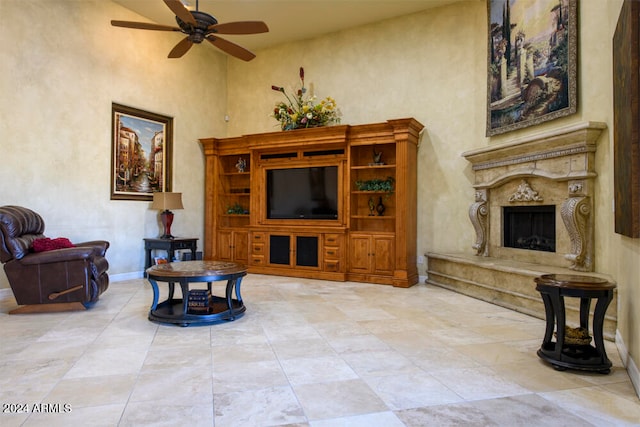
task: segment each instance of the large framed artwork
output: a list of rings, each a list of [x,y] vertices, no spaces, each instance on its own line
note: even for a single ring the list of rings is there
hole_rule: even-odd
[[[577,113],[577,0],[488,0],[488,77],[487,100],[487,136],[500,134]]]
[[[111,179],[111,200],[132,200],[151,201],[155,192],[171,191],[173,118],[160,114],[149,112],[119,104],[112,103],[112,146]]]
[[[640,71],[640,5],[639,1],[625,0],[621,10],[613,40],[614,138],[614,178],[615,232],[629,237],[640,238]]]

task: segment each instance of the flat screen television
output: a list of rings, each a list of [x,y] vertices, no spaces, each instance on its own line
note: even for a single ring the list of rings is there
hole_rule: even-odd
[[[338,216],[338,166],[322,166],[320,167],[308,167],[277,169],[270,169],[266,170],[267,214],[267,219],[296,219],[319,220],[336,220]]]

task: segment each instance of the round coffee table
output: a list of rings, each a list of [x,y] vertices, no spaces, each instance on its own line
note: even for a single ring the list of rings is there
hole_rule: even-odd
[[[232,321],[242,316],[246,310],[241,297],[240,288],[242,278],[246,275],[247,267],[239,263],[219,261],[185,261],[154,265],[146,270],[147,276],[153,290],[153,301],[148,317],[150,321],[188,326],[194,324],[213,324],[228,321]],[[212,282],[227,281],[224,297],[212,295]],[[157,282],[167,282],[169,289],[168,297],[165,301],[159,302],[159,290]],[[206,289],[190,289],[190,284],[197,282],[207,282]],[[181,286],[182,298],[174,298],[175,282]]]

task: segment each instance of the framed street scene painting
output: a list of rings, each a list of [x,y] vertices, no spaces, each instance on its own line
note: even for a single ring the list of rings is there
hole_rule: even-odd
[[[488,77],[487,100],[487,137],[538,124],[577,112],[577,0],[488,0]]]
[[[118,104],[112,102],[112,141],[111,200],[134,200],[151,201],[155,192],[171,191],[172,163],[172,146],[173,118]]]

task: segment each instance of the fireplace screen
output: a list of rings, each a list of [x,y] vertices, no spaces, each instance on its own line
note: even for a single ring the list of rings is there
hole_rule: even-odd
[[[503,246],[506,247],[551,252],[555,252],[556,248],[556,240],[555,205],[546,205],[544,206],[521,206],[503,207]]]

